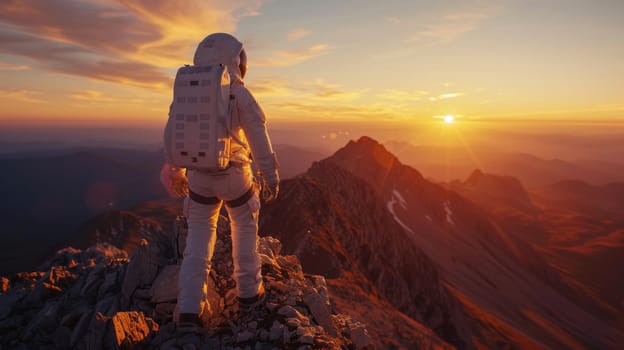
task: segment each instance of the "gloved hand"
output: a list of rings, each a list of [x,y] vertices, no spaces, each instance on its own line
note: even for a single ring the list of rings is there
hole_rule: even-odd
[[[276,199],[278,195],[279,191],[279,184],[277,183],[265,183],[263,187],[262,193],[262,197],[265,202],[266,203],[270,202]]]
[[[178,167],[174,165],[169,163],[165,163],[161,169],[160,175],[160,179],[167,192],[171,197],[176,198],[180,198],[188,196],[188,181],[186,175],[186,169]]]
[[[261,187],[263,188],[262,193],[262,199],[266,202],[274,201],[277,197],[279,192],[279,173],[276,168],[272,173],[267,174],[263,174],[263,179],[264,185]]]

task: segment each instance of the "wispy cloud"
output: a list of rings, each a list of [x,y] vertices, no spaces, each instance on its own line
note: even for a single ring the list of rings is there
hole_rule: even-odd
[[[94,105],[98,105],[133,106],[133,107],[140,106],[141,109],[158,111],[162,112],[162,101],[152,94],[147,93],[129,96],[121,91],[116,93],[85,89],[87,90],[76,91],[68,94],[67,96],[72,102],[73,100],[72,106],[85,108],[93,108]]]
[[[462,12],[447,14],[433,22],[426,24],[406,41],[410,43],[420,42],[433,43],[441,43],[453,41],[464,34],[477,29],[480,23],[492,14],[488,11],[482,12]]]
[[[299,99],[339,100],[348,101],[353,100],[361,96],[361,92],[357,91],[351,91],[344,89],[341,85],[328,83],[321,79],[317,79],[313,81],[295,82],[288,82],[280,80],[267,79],[255,81],[249,85],[250,90],[255,94],[261,96],[278,96],[282,98],[291,97]]]
[[[394,118],[399,115],[385,105],[375,104],[345,104],[341,103],[333,104],[305,102],[276,102],[269,104],[282,110],[282,112],[292,112],[298,115],[304,115],[313,114],[315,118],[341,119],[362,118]]]
[[[5,62],[0,62],[0,71],[17,71],[26,70],[30,69],[30,67],[22,64],[18,65]]]
[[[101,80],[155,88],[166,86],[170,83],[170,77],[161,70],[189,62],[196,44],[207,34],[214,31],[231,31],[235,28],[238,18],[257,14],[262,1],[250,1],[238,0],[218,3],[199,0],[185,1],[183,7],[177,2],[162,0],[87,0],[83,1],[63,0],[52,1],[42,0],[5,0],[0,8],[0,53],[28,58],[36,62],[38,67],[46,70]]]
[[[101,91],[89,90],[84,91],[76,92],[68,96],[73,99],[82,101],[91,102],[105,102],[105,103],[118,101],[117,99],[107,95]]]
[[[15,101],[19,101],[31,103],[42,103],[47,101],[40,97],[44,94],[40,91],[36,90],[18,89],[0,89],[0,99],[3,99]]]
[[[295,65],[305,61],[324,54],[328,52],[330,48],[327,44],[317,44],[306,48],[294,50],[282,50],[273,52],[269,58],[259,58],[253,65],[267,67],[282,67]]]
[[[465,95],[464,94],[463,92],[454,92],[452,93],[447,93],[441,94],[437,96],[433,96],[429,97],[429,100],[432,101],[442,100],[446,99],[455,98],[461,96]]]
[[[263,79],[261,80],[254,80],[248,84],[246,84],[251,91],[252,91],[254,95],[265,96],[284,96],[291,95],[293,90],[285,81],[270,79]]]
[[[311,34],[310,32],[303,28],[298,28],[288,34],[287,37],[289,41],[296,41],[301,39]]]
[[[441,12],[416,19],[412,18],[390,17],[385,18],[387,23],[394,26],[400,27],[403,32],[407,34],[403,40],[404,46],[393,49],[369,53],[371,58],[384,61],[411,56],[421,52],[422,47],[447,43],[458,39],[469,32],[476,30],[482,25],[484,21],[499,14],[502,11],[498,5],[489,4],[473,10],[467,11],[458,10]]]
[[[313,82],[304,83],[301,87],[304,91],[308,91],[315,97],[324,99],[341,100],[352,100],[359,97],[360,93],[356,91],[350,91],[343,89],[341,85],[328,83],[321,79],[318,79]]]

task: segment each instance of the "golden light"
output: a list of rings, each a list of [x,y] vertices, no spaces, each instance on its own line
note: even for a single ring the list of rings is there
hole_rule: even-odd
[[[443,117],[445,123],[449,124],[453,123],[455,118],[454,117],[453,115],[446,115],[445,117],[444,115],[444,119]]]

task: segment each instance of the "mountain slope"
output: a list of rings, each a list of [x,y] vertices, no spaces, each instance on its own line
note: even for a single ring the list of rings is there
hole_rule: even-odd
[[[576,180],[567,180],[541,188],[531,190],[532,200],[545,209],[540,217],[540,223],[547,234],[548,242],[541,247],[547,259],[570,283],[591,296],[592,300],[604,302],[612,318],[620,318],[620,325],[624,325],[624,274],[621,270],[613,267],[621,265],[624,258],[624,213],[621,208],[624,201],[624,183],[613,183],[599,186],[591,185],[585,182]]]
[[[331,163],[323,161],[314,164],[304,176],[283,182],[279,200],[262,208],[261,218],[261,232],[276,236],[283,242],[285,251],[298,256],[305,271],[327,276],[332,293],[340,295],[344,285],[352,285],[367,292],[358,294],[368,305],[378,305],[377,299],[387,300],[394,308],[435,331],[438,336],[461,349],[473,347],[468,328],[457,302],[439,282],[437,271],[428,258],[410,242],[402,228],[395,222],[382,201],[366,183]],[[357,309],[361,302],[349,307]],[[406,333],[403,339],[407,339],[410,335]],[[369,327],[370,332],[374,332],[374,327]],[[364,322],[371,323],[367,317]]]
[[[387,205],[397,221],[409,235],[411,241],[423,250],[435,263],[441,272],[441,277],[466,304],[477,305],[482,312],[473,312],[472,316],[484,324],[490,324],[490,330],[496,329],[498,323],[505,323],[518,334],[524,334],[526,340],[544,348],[595,347],[612,347],[624,340],[622,333],[568,299],[559,291],[560,277],[530,245],[505,232],[491,219],[485,211],[456,193],[426,180],[418,171],[402,164],[380,144],[369,138],[363,137],[357,141],[353,141],[326,160],[349,171],[371,185]],[[499,332],[500,340],[490,339],[483,334],[488,330],[481,329],[482,341],[495,341],[487,346],[495,346],[496,341],[515,342],[516,336]]]

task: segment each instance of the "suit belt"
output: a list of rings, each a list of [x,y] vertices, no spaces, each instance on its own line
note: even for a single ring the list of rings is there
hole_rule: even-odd
[[[217,197],[209,197],[203,196],[189,189],[189,198],[195,202],[206,205],[214,205],[218,204],[222,200]],[[226,206],[233,208],[239,207],[243,205],[249,201],[254,194],[254,186],[253,186],[241,196],[235,199],[229,201],[225,201]]]

